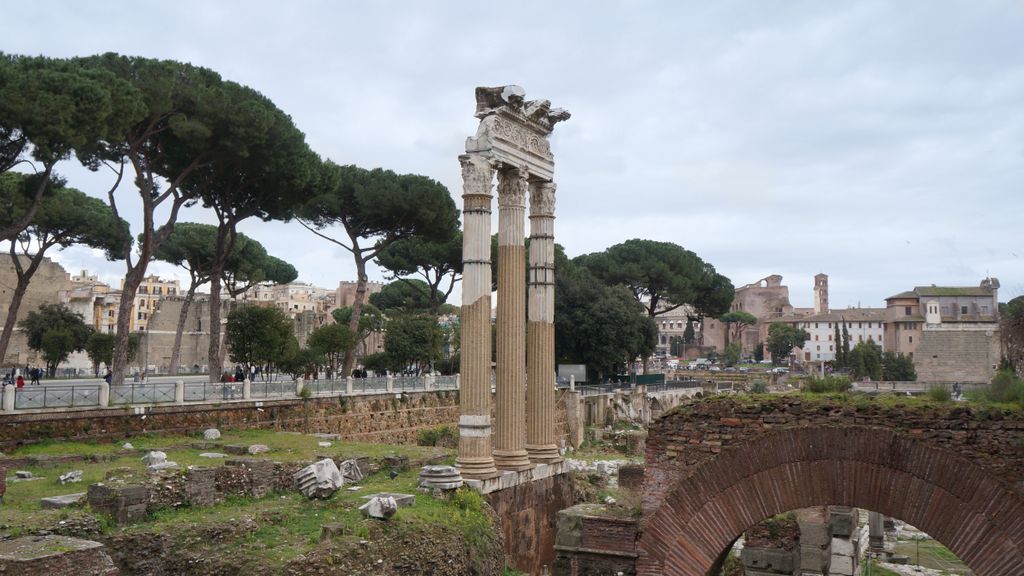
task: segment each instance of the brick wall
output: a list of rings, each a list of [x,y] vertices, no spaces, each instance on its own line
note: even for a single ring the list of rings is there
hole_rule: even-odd
[[[742,531],[765,517],[794,509],[831,504],[862,507],[908,521],[933,535],[960,556],[977,574],[1024,574],[1024,415],[1020,411],[980,410],[960,405],[906,406],[787,396],[754,402],[743,398],[717,398],[681,407],[652,425],[647,441],[642,530],[638,543],[638,573],[702,575],[713,569],[722,551]]]

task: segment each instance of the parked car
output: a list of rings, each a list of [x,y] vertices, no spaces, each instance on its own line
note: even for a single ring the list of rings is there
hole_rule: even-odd
[[[789,371],[789,369],[785,367],[776,367],[771,370],[771,373],[780,374],[787,374]]]

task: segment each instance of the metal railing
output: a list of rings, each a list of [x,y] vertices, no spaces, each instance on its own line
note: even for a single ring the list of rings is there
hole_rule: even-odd
[[[61,408],[99,406],[99,397],[100,385],[45,386],[37,386],[15,389],[14,409]]]
[[[255,380],[248,384],[249,396],[245,398],[245,382],[211,382],[192,379],[181,379],[180,401],[187,404],[214,403],[247,400],[287,399],[297,398],[298,382],[290,380]],[[14,410],[59,408],[101,407],[103,383],[37,386],[14,389]],[[458,375],[438,376],[411,376],[352,378],[351,383],[351,395],[366,395],[390,393],[422,392],[432,390],[453,390],[459,387]],[[179,386],[178,382],[129,382],[121,385],[110,385],[106,406],[174,404],[178,402]],[[301,381],[302,386],[308,388],[313,397],[349,396],[349,379],[317,379]]]
[[[110,404],[152,404],[174,402],[176,385],[172,383],[133,383],[110,386]]]

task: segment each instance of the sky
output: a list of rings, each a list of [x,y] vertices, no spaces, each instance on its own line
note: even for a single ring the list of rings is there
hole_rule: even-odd
[[[599,251],[633,237],[673,242],[692,250],[739,286],[781,273],[795,306],[811,307],[814,274],[829,274],[831,307],[884,306],[884,298],[922,284],[976,286],[985,276],[999,277],[1001,302],[1024,292],[1024,2],[986,0],[665,2],[613,1],[542,2],[292,1],[69,2],[39,0],[5,5],[0,52],[67,57],[109,52],[192,62],[260,91],[291,116],[314,150],[335,162],[426,175],[446,185],[461,208],[461,178],[457,158],[476,129],[474,87],[520,84],[529,99],[545,99],[573,113],[552,135],[557,191],[556,238],[570,256]],[[299,280],[330,288],[355,276],[351,255],[293,223],[247,221],[239,229],[299,269]],[[54,256],[70,273],[86,268],[117,286],[125,265],[75,246]],[[103,198],[112,180],[110,173],[91,173],[68,161],[57,168],[73,187]],[[185,271],[155,261],[150,271],[187,282]],[[184,211],[178,221],[214,222],[202,208]],[[117,191],[127,207],[134,190],[127,184]],[[142,224],[128,215],[134,231]]]

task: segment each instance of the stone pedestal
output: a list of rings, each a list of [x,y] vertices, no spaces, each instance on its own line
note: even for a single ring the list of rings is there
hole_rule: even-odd
[[[525,278],[524,212],[528,173],[522,168],[508,168],[499,172],[498,193],[499,212],[498,253],[497,359],[496,398],[496,425],[494,461],[497,468],[503,470],[524,470],[531,466],[525,446],[525,390],[526,386],[525,313]]]
[[[16,389],[14,385],[8,384],[3,387],[2,410],[6,412],[13,412],[15,405],[15,394]]]
[[[185,398],[184,381],[182,380],[177,380],[175,383],[175,404],[183,404],[185,400],[183,399]]]

